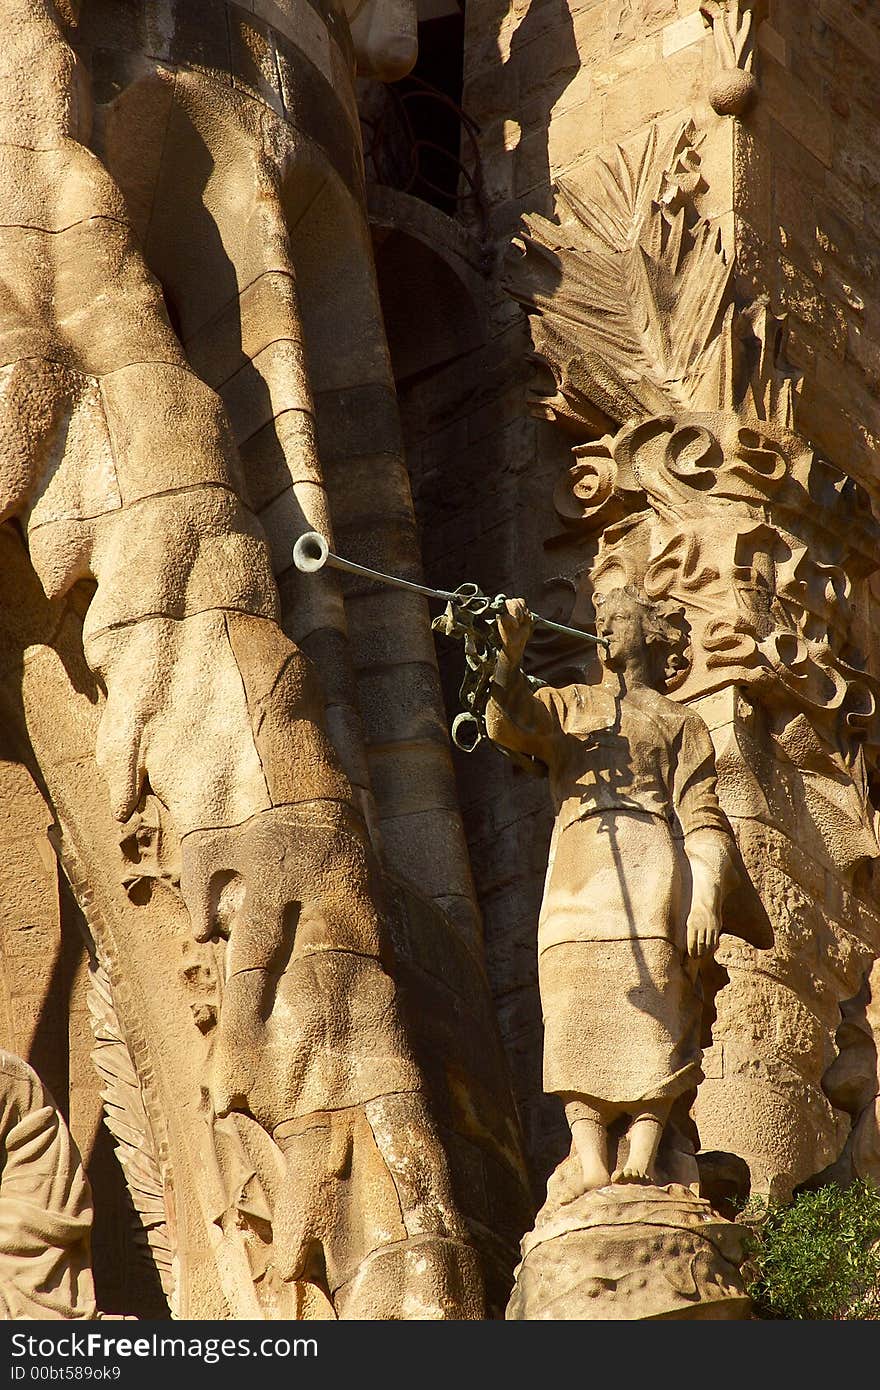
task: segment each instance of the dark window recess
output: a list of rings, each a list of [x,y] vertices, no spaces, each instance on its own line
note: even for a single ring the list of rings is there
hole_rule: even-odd
[[[479,155],[475,137],[479,129],[461,108],[463,69],[464,16],[461,10],[419,22],[419,58],[411,75],[385,88],[382,100],[371,102],[369,112],[364,113],[364,144],[368,168],[377,182],[411,193],[452,216],[467,202],[482,207]]]
[[[413,73],[396,85],[405,106],[413,136],[418,148],[418,169],[411,192],[451,214],[456,210],[460,174],[464,17],[460,12],[425,21],[419,25],[419,58]]]

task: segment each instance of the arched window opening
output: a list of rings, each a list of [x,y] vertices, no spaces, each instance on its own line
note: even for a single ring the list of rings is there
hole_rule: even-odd
[[[479,128],[461,107],[464,42],[464,0],[419,0],[419,57],[411,75],[387,87],[376,83],[362,84],[361,107],[367,173],[374,182],[416,196],[450,216],[464,215],[484,222],[484,206],[480,160],[477,139]]]

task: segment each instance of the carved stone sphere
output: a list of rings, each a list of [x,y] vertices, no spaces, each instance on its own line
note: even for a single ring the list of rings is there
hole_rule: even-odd
[[[753,101],[757,88],[757,81],[753,74],[737,68],[728,68],[717,73],[710,84],[708,96],[711,105],[717,114],[725,116],[738,116],[745,113]]]

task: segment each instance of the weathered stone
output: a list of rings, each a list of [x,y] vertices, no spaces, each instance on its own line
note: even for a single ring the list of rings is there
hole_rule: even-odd
[[[605,1188],[591,1192],[539,1217],[536,1227],[522,1242],[522,1258],[505,1317],[512,1320],[740,1319],[748,1317],[750,1304],[738,1271],[743,1253],[743,1231],[714,1213],[707,1202],[695,1197],[686,1187],[670,1186],[663,1188]]]
[[[19,1058],[0,1049],[0,1129],[4,1146],[0,1183],[2,1297],[0,1315],[4,1320],[79,1320],[95,1318],[95,1298],[90,1263],[91,1196],[78,1151],[71,1140],[63,1118],[32,1068]]]
[[[88,987],[108,1119],[162,1288],[180,1316],[302,1316],[334,1305],[339,1316],[479,1316],[483,1286],[469,1235],[452,1202],[447,1163],[400,1010],[373,803],[339,594],[282,583],[298,531],[332,526],[314,420],[330,460],[373,460],[373,486],[348,496],[340,533],[375,512],[375,558],[412,569],[418,561],[364,207],[347,18],[295,0],[250,5],[86,2],[76,56],[66,40],[71,16],[43,0],[14,0],[14,44],[0,65],[0,133],[4,149],[3,242],[10,289],[2,304],[4,442],[0,462],[4,530],[3,609],[4,694],[13,748],[36,760],[57,820],[52,830],[91,936],[91,980],[79,976],[70,1013],[82,1016]],[[57,869],[25,798],[21,825],[1,827],[0,859],[12,858],[3,947],[13,945],[0,1008],[5,1033],[32,1034],[44,1008],[62,1036],[67,1026],[66,931],[58,941]],[[394,777],[383,787],[396,862],[416,877],[415,848],[430,865],[435,893],[474,911],[448,761],[420,753],[416,735],[406,798]],[[363,68],[397,76],[413,63],[411,6],[372,6],[351,19]],[[473,1097],[459,1077],[459,1112],[488,1134],[510,1123],[497,1048]],[[285,1169],[286,1126],[345,1112],[332,1141]],[[431,647],[422,645],[418,718],[433,731],[443,728]],[[80,1049],[69,1069],[77,1125],[95,1123]],[[423,606],[401,611],[411,650],[427,625]],[[314,669],[285,631],[307,640],[327,678],[328,710]],[[337,1160],[350,1140],[359,1152],[354,1193]],[[474,954],[468,993],[486,1012],[485,986]],[[385,710],[394,711],[394,680],[384,683]]]
[[[531,1218],[521,1139],[538,1189],[567,1144],[562,1106],[541,1092],[542,1022],[534,944],[550,826],[540,781],[483,748],[449,763],[447,727],[461,680],[461,648],[444,641],[438,675],[424,601],[358,578],[296,573],[292,542],[312,528],[352,560],[447,590],[466,578],[580,628],[594,622],[594,598],[629,583],[684,609],[691,653],[672,699],[707,723],[738,857],[775,930],[772,951],[728,935],[702,973],[702,1082],[690,1112],[670,1119],[658,1161],[666,1177],[696,1182],[694,1120],[720,1171],[719,1202],[752,1188],[785,1199],[796,1185],[880,1174],[876,1092],[877,670],[878,440],[878,16],[865,0],[773,5],[732,0],[469,0],[466,14],[421,23],[428,85],[394,84],[416,59],[411,0],[12,0],[0,66],[0,415],[0,662],[2,689],[0,1043],[29,1055],[65,1106],[95,1183],[97,1288],[108,1311],[198,1318],[478,1316],[480,1281],[460,1210],[485,1265],[489,1316],[504,1308],[516,1241]],[[535,1263],[574,1266],[565,1304],[641,1316],[728,1316],[737,1299],[694,1251],[699,1290],[685,1288],[671,1237],[624,1301],[638,1253],[613,1220],[534,1245],[519,1274],[531,1315],[545,1316]],[[596,1024],[621,983],[609,941],[569,1012],[602,1065],[633,1043]],[[600,669],[543,636],[525,661],[551,688],[599,690]],[[626,842],[621,871],[642,921],[670,893],[657,856]],[[101,1102],[89,1059],[88,992],[107,1118],[141,1223],[133,1239],[111,1146],[94,1138]],[[534,335],[497,271],[522,211],[529,215],[517,289]],[[682,1012],[641,992],[634,1022],[679,1020]],[[601,893],[570,921],[620,926]],[[613,1299],[584,1284],[596,1250],[600,1280],[622,1260]],[[607,1197],[634,1209],[671,1198],[645,1186]],[[549,1039],[566,993],[542,972]],[[86,919],[80,923],[53,856],[58,848]],[[742,930],[749,904],[734,891],[724,912]],[[356,66],[370,158],[362,159]]]

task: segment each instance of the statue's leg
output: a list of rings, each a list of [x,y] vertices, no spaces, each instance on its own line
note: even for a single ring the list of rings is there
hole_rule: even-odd
[[[662,1135],[672,1104],[670,1098],[644,1105],[634,1117],[629,1130],[629,1154],[627,1160],[612,1176],[615,1183],[651,1183],[654,1178],[654,1164]]]
[[[372,1252],[348,1283],[335,1294],[334,1303],[338,1320],[478,1320],[483,1316],[481,1300],[474,1293],[481,1280],[476,1253],[473,1248],[445,1238],[431,1235],[409,1239],[401,1245]]]
[[[601,1187],[610,1182],[611,1176],[608,1164],[608,1127],[614,1117],[611,1107],[600,1107],[577,1096],[568,1095],[563,1097],[567,1121],[571,1130],[574,1149],[581,1165],[585,1190],[590,1190]]]
[[[361,1105],[304,1117],[278,1127],[274,1137],[284,1151],[289,1176],[274,1216],[282,1278],[318,1278],[341,1320],[478,1320],[483,1316],[482,1279],[478,1258],[466,1228],[453,1203],[445,1158],[422,1096],[415,1092],[380,1097]]]

